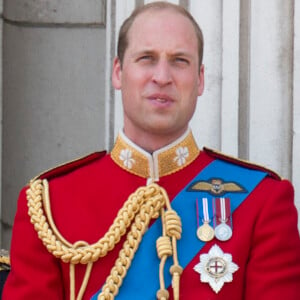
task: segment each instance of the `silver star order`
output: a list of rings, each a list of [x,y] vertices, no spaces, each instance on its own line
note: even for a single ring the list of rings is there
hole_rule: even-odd
[[[209,250],[208,254],[200,254],[200,263],[194,266],[194,270],[200,274],[200,278],[201,282],[209,283],[212,289],[217,293],[221,290],[225,282],[232,282],[233,278],[232,274],[237,271],[239,267],[232,261],[232,254],[224,253],[220,247],[215,245]]]

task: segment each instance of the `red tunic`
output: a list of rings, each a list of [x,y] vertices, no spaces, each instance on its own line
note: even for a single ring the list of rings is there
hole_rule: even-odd
[[[207,299],[240,300],[281,299],[298,300],[300,292],[300,240],[297,228],[297,212],[294,205],[292,185],[286,180],[281,180],[270,173],[255,189],[233,214],[234,230],[232,238],[226,242],[220,242],[215,239],[205,245],[184,270],[181,277],[180,292],[180,300]],[[146,185],[146,179],[133,174],[118,166],[109,155],[103,155],[87,162],[79,162],[80,166],[67,166],[46,174],[49,180],[52,215],[58,229],[65,239],[73,243],[79,240],[84,240],[91,244],[99,240],[107,231],[124,202],[138,187]],[[54,257],[43,245],[30,221],[24,187],[21,191],[14,225],[11,249],[11,260],[12,268],[3,293],[3,300],[32,299],[55,300],[70,299],[69,288],[69,265]],[[240,267],[233,275],[233,281],[225,284],[217,295],[208,284],[200,282],[200,275],[192,269],[199,261],[199,253],[207,253],[214,243],[219,245],[223,251],[232,255],[232,259]],[[160,178],[159,184],[167,190],[170,199],[174,198],[201,170],[216,158],[209,153],[203,150],[192,163],[177,172]],[[104,283],[117,257],[122,245],[123,238],[113,251],[95,263],[83,299],[89,299]],[[76,294],[85,270],[85,266],[76,266]],[[147,278],[146,269],[144,274],[140,274],[151,286],[151,278]],[[138,299],[146,299],[141,294]],[[155,293],[150,299],[155,299]]]

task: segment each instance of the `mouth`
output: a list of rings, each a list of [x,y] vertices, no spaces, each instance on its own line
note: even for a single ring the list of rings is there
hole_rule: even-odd
[[[155,102],[159,104],[165,104],[174,102],[173,98],[171,98],[171,97],[167,95],[158,94],[154,94],[147,97],[150,101],[151,101]]]
[[[160,103],[164,103],[168,102],[168,100],[163,98],[155,98],[157,99],[152,99]]]

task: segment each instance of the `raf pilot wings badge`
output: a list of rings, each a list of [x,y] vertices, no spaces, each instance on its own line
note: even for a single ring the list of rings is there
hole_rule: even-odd
[[[221,196],[227,193],[246,193],[247,191],[244,187],[235,182],[224,182],[222,179],[218,178],[213,178],[206,181],[197,181],[192,183],[187,189],[187,191],[192,192],[206,192],[214,196]]]

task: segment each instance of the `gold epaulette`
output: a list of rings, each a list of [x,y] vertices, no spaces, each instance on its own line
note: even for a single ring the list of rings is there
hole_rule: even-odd
[[[85,156],[75,159],[59,165],[53,168],[47,170],[34,177],[31,181],[33,181],[39,178],[40,179],[52,179],[52,178],[66,174],[78,168],[88,164],[105,156],[106,152],[107,151],[103,151],[99,152],[95,152]]]
[[[271,177],[277,180],[282,180],[282,177],[272,170],[266,167],[251,162],[246,160],[237,158],[229,155],[224,154],[216,150],[205,147],[202,150],[210,156],[214,158],[224,160],[224,161],[239,165],[250,169],[259,170],[265,172]]]

